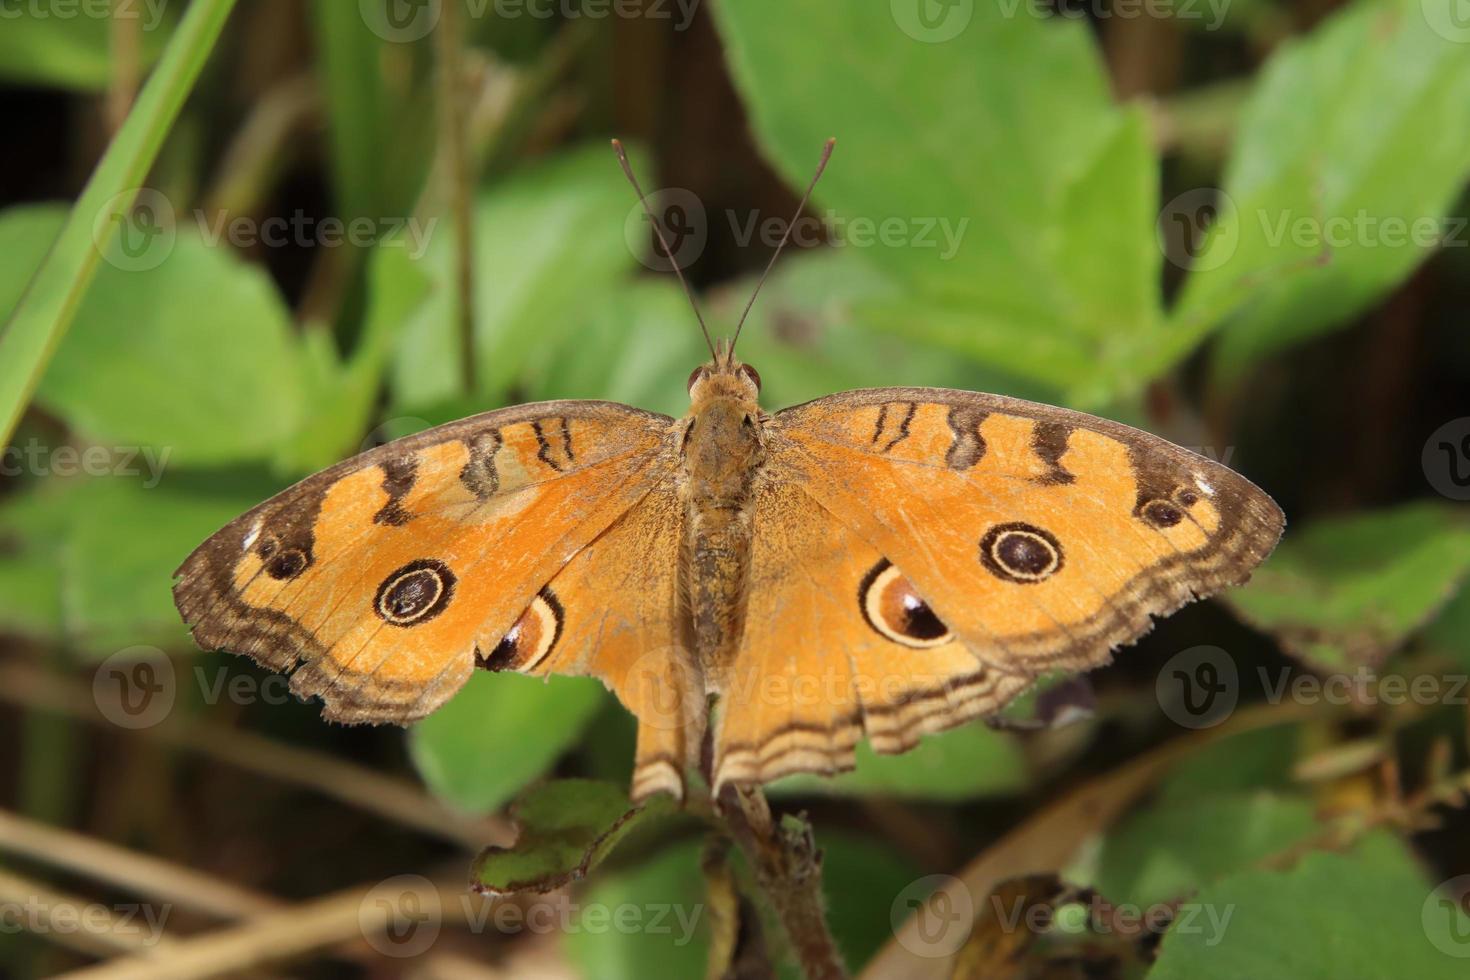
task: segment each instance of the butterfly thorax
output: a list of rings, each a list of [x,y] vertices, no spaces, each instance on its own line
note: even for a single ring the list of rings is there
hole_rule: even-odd
[[[682,455],[686,531],[680,572],[694,652],[712,689],[720,689],[734,656],[743,626],[753,528],[753,484],[765,457],[762,414],[756,401],[756,386],[747,374],[729,369],[708,371],[691,385],[692,406],[686,419]]]

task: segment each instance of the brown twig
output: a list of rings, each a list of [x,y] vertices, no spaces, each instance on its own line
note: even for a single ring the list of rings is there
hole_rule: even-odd
[[[840,980],[848,975],[840,953],[828,928],[821,886],[821,856],[805,818],[781,824],[774,820],[764,795],[759,789],[727,787],[721,795],[719,811],[734,841],[740,847],[788,937],[807,980]]]

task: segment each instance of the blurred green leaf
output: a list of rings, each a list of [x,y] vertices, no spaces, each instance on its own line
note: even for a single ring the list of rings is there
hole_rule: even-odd
[[[1244,793],[1254,790],[1288,790],[1292,785],[1292,768],[1296,761],[1300,733],[1295,725],[1278,725],[1244,732],[1211,742],[1189,756],[1160,782],[1155,795],[1162,804],[1176,804],[1229,793]]]
[[[117,475],[75,480],[45,479],[25,494],[0,506],[0,533],[18,544],[16,559],[0,554],[0,569],[13,576],[35,575],[41,579],[30,586],[44,599],[46,579],[54,576],[60,587],[60,635],[49,638],[63,639],[88,655],[106,655],[122,647],[145,643],[174,648],[187,642],[171,597],[172,572],[203,539],[269,493],[270,485],[258,475],[220,474],[206,479],[169,479],[153,485],[159,460],[140,455],[131,459],[114,455],[113,465],[138,471],[134,476]],[[7,603],[0,605],[5,625],[27,632],[46,623],[38,617],[11,619],[3,613]],[[49,457],[55,465],[57,449]]]
[[[703,976],[709,941],[708,905],[701,869],[701,851],[698,843],[682,843],[670,847],[630,869],[597,876],[579,902],[584,918],[564,936],[567,954],[585,976],[606,980],[644,980]],[[595,909],[596,921],[608,923],[593,929],[591,918],[585,918],[589,909]],[[631,926],[617,927],[618,921],[631,922]]]
[[[845,796],[876,795],[939,801],[955,801],[1018,792],[1028,784],[1028,771],[1017,738],[976,723],[924,737],[915,748],[901,755],[881,755],[872,751],[866,739],[858,744],[855,770],[831,778],[804,774],[781,779],[769,788],[772,795],[812,794]]]
[[[609,294],[605,304],[591,314],[568,343],[557,347],[537,347],[529,371],[528,400],[562,398],[602,398],[680,417],[690,407],[686,384],[690,372],[709,357],[686,297],[674,282],[649,279],[633,282]]]
[[[1223,182],[1227,198],[1202,247],[1173,318],[1186,341],[1228,318],[1218,351],[1217,367],[1231,376],[1260,356],[1348,322],[1408,275],[1452,228],[1441,223],[1470,174],[1470,46],[1447,37],[1433,25],[1453,23],[1455,0],[1360,0],[1304,38],[1282,45],[1263,69],[1240,123],[1239,133]],[[1183,202],[1183,221],[1192,222],[1205,202]],[[1464,228],[1454,233],[1464,245]]]
[[[1457,594],[1440,612],[1426,631],[1424,637],[1426,645],[1437,652],[1447,653],[1465,668],[1470,669],[1470,586],[1463,584]]]
[[[134,207],[140,187],[232,8],[235,0],[195,0],[187,9],[158,66],[140,92],[134,106],[92,174],[58,238],[0,331],[0,443],[7,442],[71,322],[105,251],[112,257],[131,249],[135,232],[146,232],[150,243],[153,225],[140,229]]]
[[[896,278],[904,290],[893,302],[864,305],[858,315],[907,339],[925,339],[1089,401],[1100,401],[1141,381],[1128,365],[1137,349],[1156,347],[1160,321],[1157,275],[1160,256],[1154,241],[1156,164],[1142,113],[1115,108],[1090,32],[1076,19],[1009,15],[993,4],[950,6],[942,18],[960,29],[941,43],[917,20],[910,24],[888,5],[751,0],[715,8],[729,60],[763,146],[793,187],[806,183],[824,135],[839,137],[838,151],[816,192],[817,212],[830,207],[836,235]],[[812,58],[808,47],[815,37],[840,58]]]
[[[472,878],[475,889],[494,894],[506,894],[524,891],[547,892],[586,877],[640,821],[670,812],[674,804],[664,795],[637,807],[631,806],[622,787],[596,781],[571,779],[550,781],[532,789],[512,807],[511,815],[520,829],[516,844],[511,848],[487,847],[476,860]]]
[[[474,222],[477,275],[475,281],[476,348],[479,360],[478,380],[483,394],[503,396],[538,350],[562,350],[625,281],[637,260],[624,238],[624,219],[635,202],[609,148],[592,147],[537,166],[483,193],[477,202]],[[395,403],[400,406],[426,405],[461,395],[452,265],[452,237],[447,220],[422,229],[428,243],[421,265],[434,290],[412,317],[400,339],[391,377]]]
[[[1186,926],[1181,916],[1164,936],[1158,961],[1148,975],[1151,980],[1338,980],[1347,976],[1363,980],[1449,980],[1463,977],[1470,920],[1450,899],[1437,900],[1406,847],[1395,838],[1381,832],[1364,840],[1350,854],[1308,853],[1290,871],[1244,871],[1203,889],[1189,903],[1197,912]]]
[[[280,454],[281,465],[289,472],[313,472],[365,448],[364,439],[377,406],[384,378],[398,336],[412,310],[425,296],[430,286],[421,269],[409,256],[404,236],[389,238],[374,250],[368,264],[366,318],[356,347],[347,359],[341,359],[328,331],[310,328],[304,338],[304,362],[308,379],[304,388],[312,393],[313,411],[308,413],[300,430]],[[394,432],[392,438],[410,433]]]
[[[914,384],[1041,394],[1042,388],[1027,388],[1015,379],[954,357],[949,353],[865,326],[857,311],[881,303],[895,302],[903,295],[901,287],[866,255],[855,249],[817,248],[782,260],[765,285],[739,338],[739,356],[759,370],[763,380],[762,402],[778,409],[853,388]],[[724,285],[710,294],[706,313],[713,333],[730,335],[757,282],[753,275]]]
[[[893,899],[922,874],[913,861],[876,839],[849,833],[821,833],[819,841],[822,853],[822,886],[827,905],[828,924],[847,962],[855,967],[865,963],[892,934],[891,906]]]
[[[289,313],[266,272],[237,258],[228,248],[210,246],[194,234],[181,232],[164,260],[154,268],[134,270],[103,267],[81,304],[69,335],[57,351],[35,397],[94,441],[123,446],[149,446],[168,451],[172,466],[270,459],[301,424],[306,405],[302,360]],[[249,406],[249,424],[241,424],[241,406]]]
[[[1455,508],[1431,504],[1415,504],[1387,510],[1324,520],[1289,533],[1269,562],[1254,573],[1250,584],[1229,594],[1227,600],[1248,623],[1276,635],[1287,650],[1324,670],[1347,670],[1361,664],[1375,665],[1392,652],[1449,600],[1470,570],[1470,529]]]
[[[30,3],[17,0],[0,0],[0,77],[24,85],[40,84],[90,91],[105,89],[111,76],[113,21],[106,4],[78,1],[71,3]],[[174,24],[167,3],[139,1],[116,5],[120,16],[136,22],[124,26],[138,31],[142,64],[145,68],[155,61]]]
[[[469,812],[493,812],[532,781],[543,775],[564,751],[577,742],[584,728],[609,697],[594,679],[573,677],[543,678],[477,671],[451,701],[410,729],[410,751],[417,768],[434,793]]]
[[[1131,816],[1107,836],[1098,859],[1095,887],[1112,900],[1146,906],[1173,901],[1230,873],[1246,869],[1310,837],[1318,828],[1310,801],[1257,791],[1234,794],[1220,794],[1151,806]]]

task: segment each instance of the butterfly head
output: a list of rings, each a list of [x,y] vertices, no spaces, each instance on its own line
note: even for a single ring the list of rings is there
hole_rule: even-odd
[[[727,399],[750,403],[756,402],[762,382],[755,368],[736,359],[728,342],[723,341],[717,346],[715,354],[709,362],[696,368],[689,376],[688,389],[692,404],[696,407],[718,399]]]

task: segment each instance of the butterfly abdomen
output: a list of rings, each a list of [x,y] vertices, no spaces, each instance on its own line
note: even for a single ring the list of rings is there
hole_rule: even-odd
[[[759,409],[751,398],[719,396],[695,400],[683,446],[686,531],[680,573],[696,657],[713,689],[720,689],[736,652],[743,627],[753,530],[753,484],[765,457]]]

